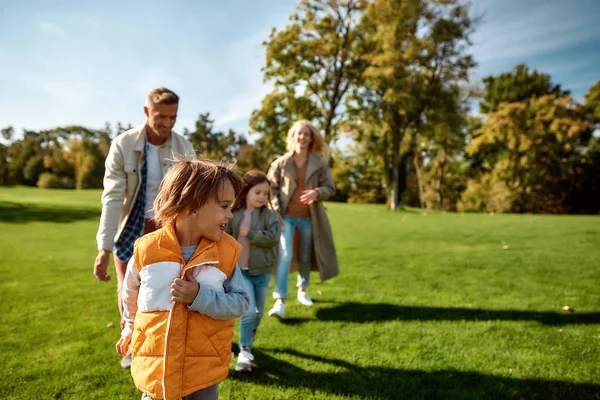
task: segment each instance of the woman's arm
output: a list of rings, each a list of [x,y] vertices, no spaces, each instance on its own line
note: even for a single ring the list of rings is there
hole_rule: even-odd
[[[325,163],[322,168],[319,168],[318,173],[318,181],[316,189],[319,195],[317,200],[326,200],[332,196],[335,192],[335,186],[331,172],[328,166]]]

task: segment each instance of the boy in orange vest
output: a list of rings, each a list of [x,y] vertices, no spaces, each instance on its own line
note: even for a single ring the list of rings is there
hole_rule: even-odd
[[[134,254],[128,265],[123,288],[124,315],[126,323],[116,347],[118,354],[124,355],[130,342],[132,357],[131,373],[137,388],[145,394],[143,398],[158,399],[218,399],[218,383],[226,378],[230,361],[234,321],[247,311],[249,300],[237,262],[242,249],[236,240],[225,232],[232,215],[230,207],[243,185],[241,178],[231,167],[209,161],[188,158],[182,159],[166,173],[154,204],[155,220],[162,228],[137,240],[134,247]]]

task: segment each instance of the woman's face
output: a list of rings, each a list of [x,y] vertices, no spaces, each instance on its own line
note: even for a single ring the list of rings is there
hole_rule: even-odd
[[[303,151],[308,151],[312,142],[312,134],[310,128],[306,126],[302,126],[294,132],[294,137],[293,135],[294,143],[294,148],[296,153],[305,152]]]

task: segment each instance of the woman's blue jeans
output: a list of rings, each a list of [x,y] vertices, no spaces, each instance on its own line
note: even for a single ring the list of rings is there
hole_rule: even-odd
[[[297,288],[306,289],[309,285],[310,274],[312,261],[313,243],[312,225],[310,217],[292,217],[287,215],[282,218],[284,222],[279,244],[279,251],[276,272],[275,289],[273,295],[274,298],[287,299],[288,280],[293,254],[293,240],[296,227],[299,232],[299,261],[300,259],[299,274],[297,280]]]

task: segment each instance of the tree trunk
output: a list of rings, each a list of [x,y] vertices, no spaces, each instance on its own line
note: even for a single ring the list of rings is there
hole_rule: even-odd
[[[446,154],[445,150],[442,150],[441,160],[440,160],[436,185],[437,203],[437,209],[441,211],[442,207],[443,198],[441,190],[444,173],[444,170],[446,162]]]
[[[401,138],[403,133],[400,128],[400,116],[398,112],[393,112],[391,124],[392,146],[392,161],[393,169],[392,174],[393,186],[391,196],[389,203],[390,209],[394,210],[401,207],[401,195],[404,189],[401,185],[401,174],[402,160],[400,156],[400,146]]]
[[[425,200],[425,194],[424,185],[422,180],[421,169],[419,163],[419,152],[415,150],[413,158],[413,164],[415,169],[419,194],[419,203],[421,208],[427,208]]]
[[[399,148],[396,146],[394,146],[392,159],[393,161],[393,169],[392,173],[393,185],[390,202],[390,208],[393,210],[401,207],[401,203],[400,199],[401,193],[404,189],[400,187],[400,177],[402,164],[400,159]]]

